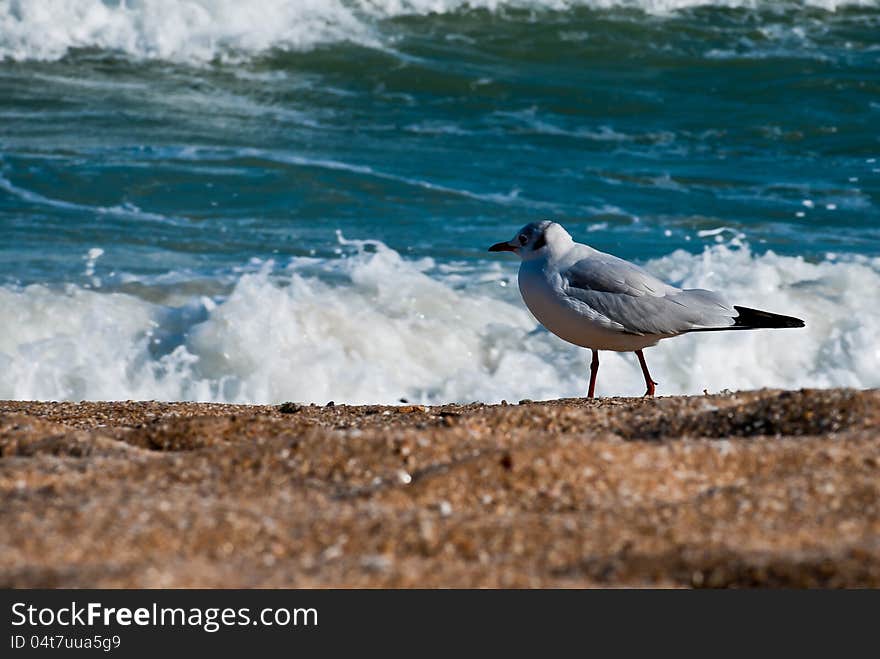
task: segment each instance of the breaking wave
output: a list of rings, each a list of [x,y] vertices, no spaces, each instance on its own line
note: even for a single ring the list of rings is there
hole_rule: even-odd
[[[100,249],[90,250],[82,285],[0,287],[0,313],[6,320],[0,339],[0,398],[68,400],[143,399],[273,403],[282,401],[370,403],[520,400],[583,395],[587,354],[540,329],[519,299],[512,264],[489,266],[439,266],[430,259],[409,260],[377,241],[340,241],[341,259],[296,258],[284,265],[268,262],[238,277],[227,295],[193,295],[162,304],[106,286],[95,288],[101,276]],[[880,258],[831,256],[818,263],[772,253],[754,254],[746,243],[735,242],[709,246],[699,255],[680,250],[646,264],[654,273],[686,286],[721,290],[732,302],[805,318],[807,329],[688,335],[661,342],[646,353],[661,394],[686,394],[766,387],[880,387]],[[644,386],[632,354],[603,353],[598,390],[599,395],[641,395]]]
[[[563,11],[579,8],[602,10],[637,10],[658,16],[705,6],[752,9],[768,4],[753,0],[37,0],[0,0],[0,59],[27,60],[57,60],[75,48],[114,51],[138,58],[191,62],[255,55],[273,49],[304,51],[326,43],[349,42],[380,48],[389,41],[377,27],[382,20],[403,16],[423,16],[485,10],[501,14],[512,10]],[[877,8],[877,0],[803,0],[775,3],[778,8],[814,8],[831,11],[850,6]]]

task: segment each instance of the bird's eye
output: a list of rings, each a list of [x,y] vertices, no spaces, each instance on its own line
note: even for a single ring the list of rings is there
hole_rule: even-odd
[[[527,243],[528,240],[526,235],[524,234],[520,234],[518,238],[520,245],[523,246]]]

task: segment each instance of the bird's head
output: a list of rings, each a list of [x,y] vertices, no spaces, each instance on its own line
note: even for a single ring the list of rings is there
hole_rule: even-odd
[[[510,251],[515,253],[525,260],[529,260],[550,254],[572,243],[572,238],[562,226],[557,223],[547,220],[530,223],[521,228],[512,240],[495,244],[488,248],[490,252]]]

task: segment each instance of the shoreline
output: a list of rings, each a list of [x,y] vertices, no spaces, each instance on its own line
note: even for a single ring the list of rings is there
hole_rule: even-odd
[[[7,587],[448,587],[783,586],[787,587],[880,586],[880,390],[768,390],[690,397],[571,399],[505,405],[381,406],[249,405],[137,402],[67,403],[0,401],[0,492],[5,503],[0,514],[0,585]]]

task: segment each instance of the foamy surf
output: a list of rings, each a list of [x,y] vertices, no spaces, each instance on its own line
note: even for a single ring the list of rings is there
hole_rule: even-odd
[[[575,8],[635,10],[658,16],[701,7],[759,9],[763,3],[753,0],[258,0],[39,0],[0,0],[0,59],[25,60],[58,60],[74,49],[95,49],[113,51],[137,58],[195,62],[246,57],[274,49],[304,51],[323,45],[346,42],[379,48],[393,45],[377,28],[379,21],[404,16],[423,16],[480,10],[501,14],[509,10],[564,11]],[[876,0],[800,0],[774,3],[779,9],[816,8],[832,12],[845,7],[877,7]]]
[[[140,399],[276,403],[282,401],[366,403],[481,401],[536,399],[584,395],[587,354],[540,330],[519,299],[512,262],[465,269],[405,258],[378,241],[343,241],[344,258],[325,260],[300,258],[283,265],[270,262],[240,276],[227,296],[192,295],[172,305],[155,304],[133,295],[82,286],[0,288],[0,314],[7,321],[0,337],[0,398],[61,400]],[[685,285],[722,289],[734,302],[804,317],[807,329],[692,335],[666,340],[647,354],[661,394],[686,394],[766,387],[880,387],[880,259],[854,256],[815,263],[726,243],[714,245],[695,255],[680,250],[646,265],[658,275]],[[641,395],[643,385],[632,355],[603,353],[599,395]],[[101,276],[101,263],[95,250],[86,255],[90,281]]]

